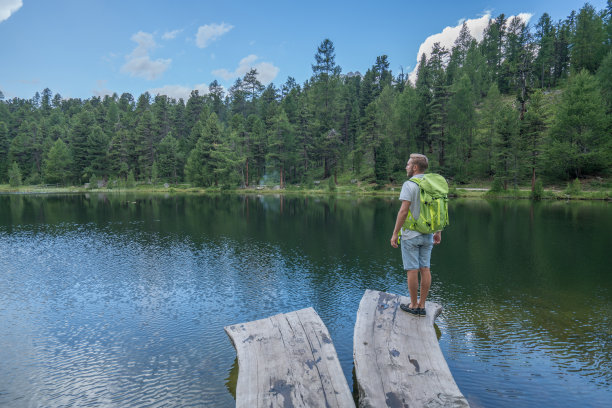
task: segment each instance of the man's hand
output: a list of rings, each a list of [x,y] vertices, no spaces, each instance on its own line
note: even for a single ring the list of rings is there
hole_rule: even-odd
[[[391,238],[390,242],[392,247],[397,248],[398,248],[398,234],[396,233],[394,233]]]
[[[434,233],[433,238],[433,242],[435,245],[440,244],[441,240],[441,231],[438,231]]]

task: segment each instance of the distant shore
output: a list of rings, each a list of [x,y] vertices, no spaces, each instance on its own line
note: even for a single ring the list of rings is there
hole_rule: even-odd
[[[377,186],[373,184],[348,185],[339,185],[331,188],[326,184],[312,188],[297,186],[288,186],[282,189],[278,186],[262,186],[242,188],[228,187],[193,187],[188,184],[138,184],[132,187],[96,188],[90,188],[83,186],[67,186],[33,185],[13,187],[7,184],[0,185],[0,194],[63,194],[86,193],[154,193],[177,194],[206,194],[225,193],[242,194],[329,195],[380,196],[394,197],[399,194],[401,187],[397,185]],[[480,184],[476,186],[465,186],[457,187],[451,186],[448,196],[459,198],[492,198],[515,199],[531,199],[531,189],[525,186],[518,189],[510,189],[494,192],[490,191],[490,186]],[[612,190],[605,188],[593,188],[586,190],[569,192],[565,189],[554,187],[544,189],[541,194],[541,200],[612,200]]]

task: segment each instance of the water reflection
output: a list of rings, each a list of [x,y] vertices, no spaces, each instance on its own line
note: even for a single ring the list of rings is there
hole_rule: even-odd
[[[170,195],[90,194],[52,196],[0,195],[0,365],[0,406],[104,405],[127,406],[163,405],[186,406],[234,406],[236,354],[222,326],[313,306],[328,327],[348,381],[352,385],[352,340],[355,314],[365,288],[406,293],[399,254],[387,244],[398,206],[396,199],[328,198],[218,195],[205,197]],[[438,322],[440,344],[458,384],[473,406],[564,405],[575,403],[600,407],[611,400],[612,280],[606,258],[612,217],[606,203],[555,203],[452,201],[451,224],[432,257],[434,282],[430,298],[446,307]]]

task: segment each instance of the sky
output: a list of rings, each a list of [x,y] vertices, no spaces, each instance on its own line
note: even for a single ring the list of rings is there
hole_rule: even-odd
[[[312,66],[317,48],[326,37],[334,43],[337,63],[345,74],[351,72],[365,73],[375,62],[377,56],[387,55],[393,75],[413,72],[422,53],[427,52],[436,40],[450,49],[464,20],[475,38],[480,39],[489,19],[502,14],[520,17],[533,27],[545,11],[557,22],[582,8],[585,2],[573,0],[527,0],[415,1],[411,0],[359,1],[224,0],[0,0],[0,89],[6,98],[30,98],[47,87],[64,98],[87,98],[129,92],[136,98],[144,92],[187,98],[194,88],[205,94],[209,84],[215,80],[227,90],[251,68],[257,69],[260,81],[266,85],[273,82],[278,88],[291,76],[301,85],[312,76]],[[607,0],[590,0],[597,11],[605,9]]]

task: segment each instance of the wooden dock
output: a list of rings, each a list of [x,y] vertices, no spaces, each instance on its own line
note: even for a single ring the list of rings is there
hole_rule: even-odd
[[[275,407],[355,407],[353,398],[340,364],[333,344],[327,329],[314,309],[308,308],[284,314],[280,314],[261,320],[227,326],[225,330],[237,351],[239,370],[236,394],[236,408]]]
[[[430,302],[426,303],[427,316],[421,317],[415,316],[403,311],[399,308],[400,303],[410,303],[408,298],[383,292],[366,290],[360,303],[354,331],[354,360],[360,407],[469,407],[468,403],[456,384],[440,349],[434,327],[434,321],[442,309],[440,305]]]

